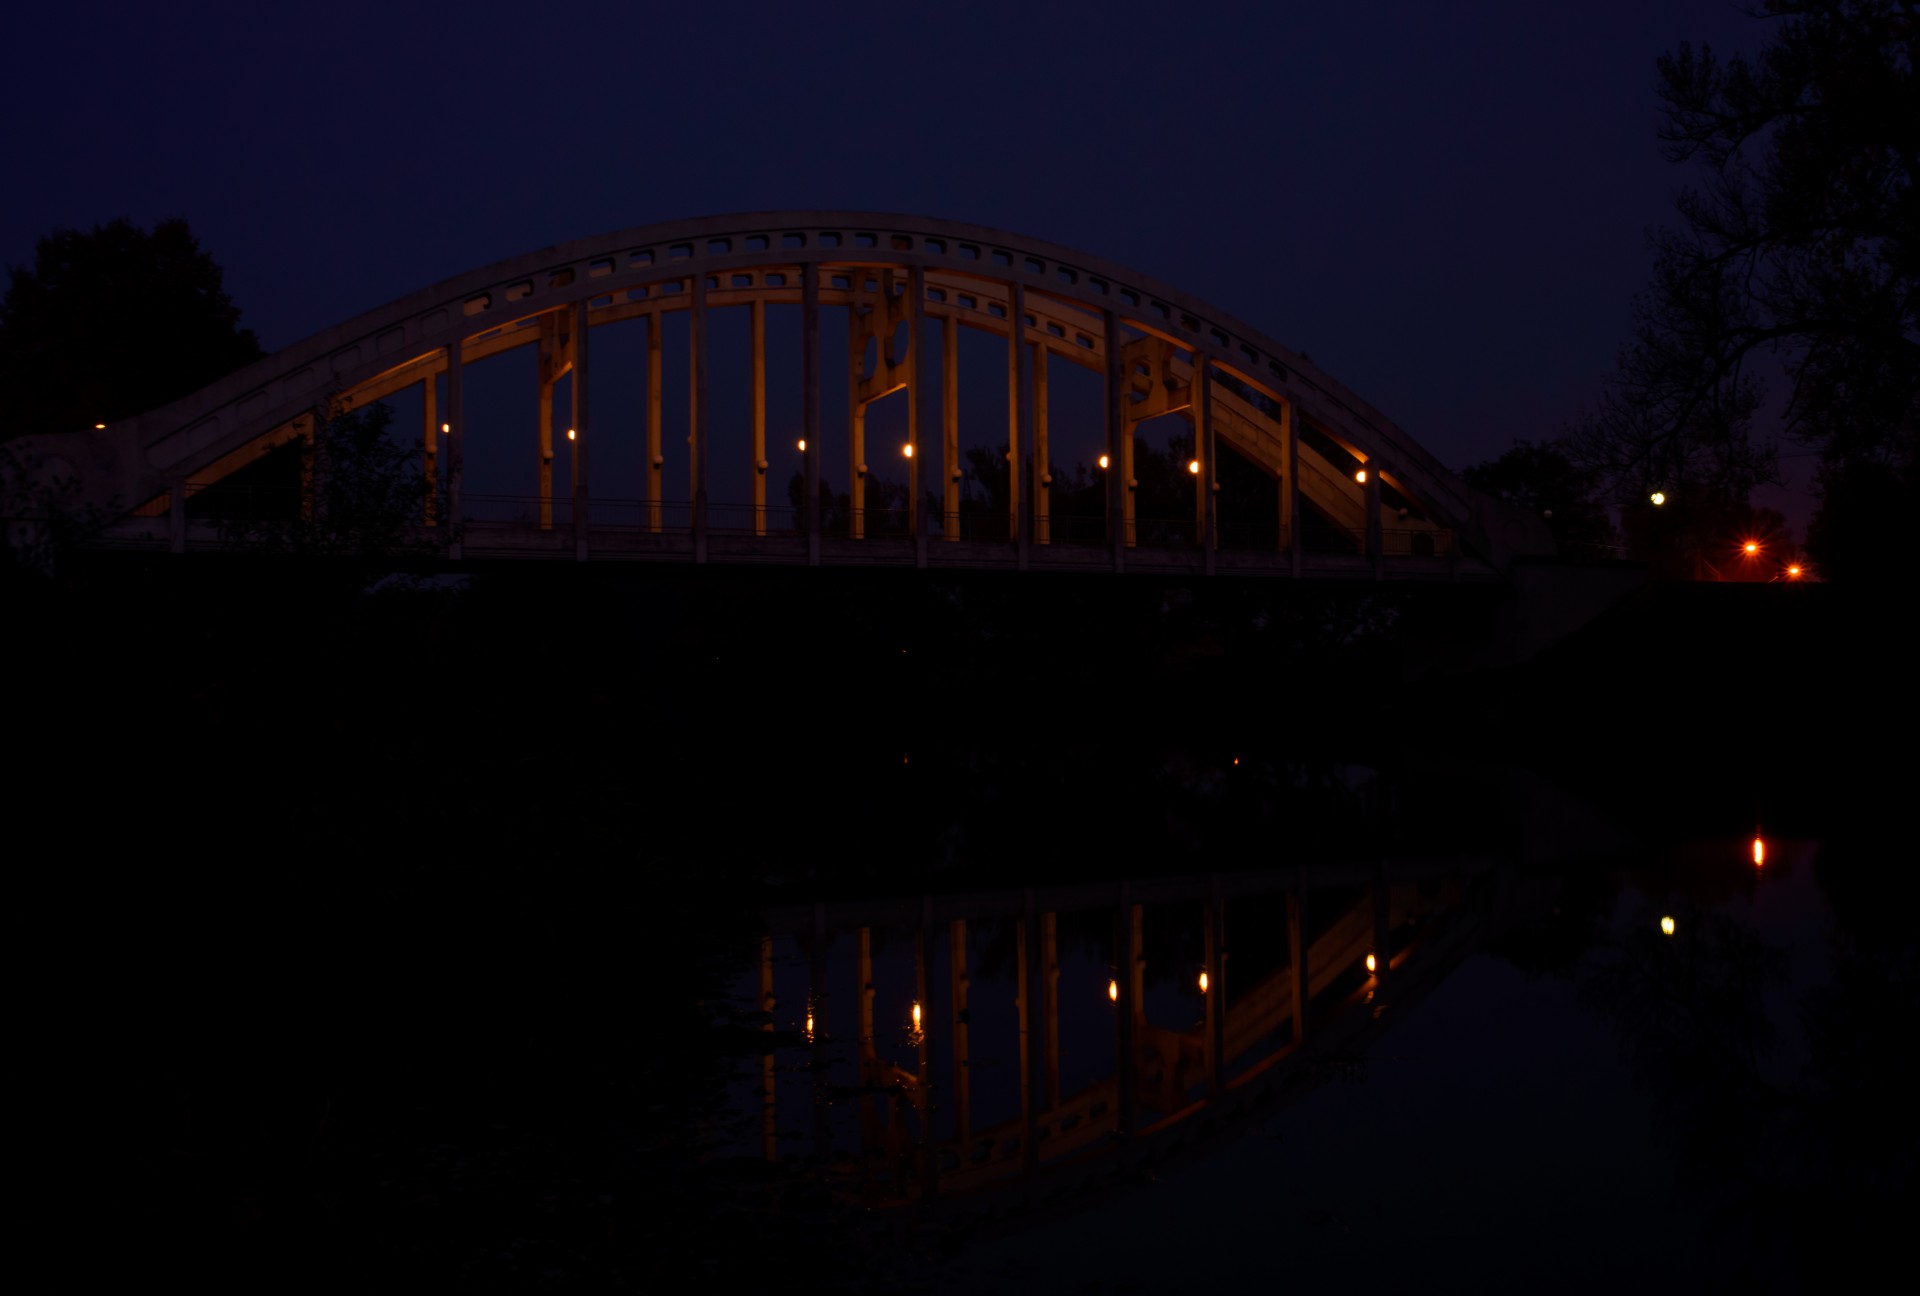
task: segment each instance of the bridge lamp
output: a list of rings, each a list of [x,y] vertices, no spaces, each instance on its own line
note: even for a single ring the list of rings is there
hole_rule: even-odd
[[[903,446],[903,456],[909,459],[913,458],[915,452],[912,444],[908,443]]]
[[[1103,454],[1099,456],[1098,465],[1101,470],[1109,469],[1110,463],[1109,455]]]
[[[1663,933],[1668,936],[1672,936],[1675,932],[1676,928],[1675,919],[1671,916],[1663,916],[1660,921],[1660,928]]]
[[[1801,566],[1797,564],[1790,564],[1785,570],[1785,574],[1788,579],[1797,580],[1802,576],[1803,570]]]
[[[798,451],[804,453],[807,448],[807,443],[804,438],[797,441],[797,447]]]
[[[1742,551],[1746,556],[1751,557],[1757,555],[1760,549],[1760,545],[1755,540],[1748,540],[1742,546]]]
[[[1117,979],[1110,979],[1107,991],[1109,1001],[1117,1004],[1119,998],[1119,988]]]
[[[1753,839],[1751,845],[1751,851],[1753,862],[1756,867],[1763,867],[1765,859],[1765,844],[1761,836],[1757,835]]]
[[[1190,461],[1187,467],[1190,474],[1197,475],[1200,473],[1200,462],[1196,459]]]
[[[567,431],[567,438],[570,442],[577,440],[577,434],[575,429],[569,428]]]
[[[94,425],[95,430],[104,430],[107,425],[103,422],[96,422]]]
[[[1366,956],[1365,961],[1366,970],[1370,974],[1376,974],[1378,969],[1376,954],[1370,951]]]
[[[1200,994],[1206,994],[1209,989],[1209,973],[1204,969],[1199,972],[1197,982]]]
[[[1355,476],[1356,483],[1364,484],[1367,479],[1367,471],[1363,468],[1356,471]]]
[[[1656,507],[1664,505],[1667,497],[1663,492],[1655,491],[1649,497],[1651,503]]]
[[[450,434],[450,424],[443,422],[440,430],[441,430],[442,435],[446,435]]]

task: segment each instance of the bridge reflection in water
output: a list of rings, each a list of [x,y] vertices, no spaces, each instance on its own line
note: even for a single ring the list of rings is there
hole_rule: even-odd
[[[1008,1192],[1049,1197],[1123,1175],[1211,1135],[1287,1092],[1354,1064],[1368,1045],[1477,944],[1480,924],[1464,901],[1469,883],[1493,871],[1491,860],[1444,858],[791,907],[769,911],[759,952],[758,995],[773,1039],[758,1075],[758,1156],[826,1172],[845,1195],[874,1207]]]

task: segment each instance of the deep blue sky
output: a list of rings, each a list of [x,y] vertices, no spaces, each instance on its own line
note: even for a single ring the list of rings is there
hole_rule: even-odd
[[[1683,39],[1752,52],[1766,29],[1725,0],[1190,5],[997,3],[932,6],[357,3],[18,6],[0,25],[9,58],[0,141],[0,261],[20,266],[50,229],[183,215],[227,271],[227,289],[270,350],[450,274],[570,238],[681,216],[754,209],[837,207],[925,213],[994,225],[1075,246],[1168,280],[1306,352],[1456,467],[1497,454],[1517,438],[1549,439],[1584,411],[1629,329],[1630,300],[1648,278],[1647,228],[1667,221],[1684,172],[1660,158],[1654,60]],[[1805,505],[1777,497],[1798,523]]]

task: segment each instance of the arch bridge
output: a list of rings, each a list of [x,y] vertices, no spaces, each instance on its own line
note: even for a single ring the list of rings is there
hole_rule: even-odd
[[[1551,549],[1539,525],[1474,492],[1397,426],[1305,359],[1241,322],[1170,286],[1073,250],[983,227],[911,216],[785,211],[696,219],[582,239],[463,274],[329,329],[170,405],[112,425],[41,441],[43,450],[77,475],[91,501],[116,505],[106,543],[188,550],[232,542],[234,483],[273,449],[311,434],[316,407],[356,408],[418,388],[422,532],[455,559],[486,555],[831,563],[1261,571],[1275,574],[1433,578],[1497,575],[1514,555]],[[536,354],[540,412],[519,460],[530,470],[522,496],[483,495],[471,489],[469,365],[526,346]],[[612,495],[588,472],[593,449],[627,433],[594,412],[594,335],[605,325],[647,319],[642,467]],[[1005,341],[1005,474],[989,513],[961,508],[965,469],[958,415],[962,328]],[[1099,374],[1102,392],[1098,516],[1064,512],[1049,433],[1050,377],[1064,364]],[[746,472],[723,482],[713,471],[710,319],[737,310],[748,318],[750,407]],[[798,502],[768,501],[767,311],[777,304],[800,310],[799,441],[778,453],[805,475]],[[1137,504],[1136,430],[1167,414],[1185,420],[1192,509],[1176,519],[1143,517]],[[846,503],[823,493],[823,460],[821,381],[823,356],[822,309],[846,312]],[[668,482],[663,325],[685,313],[686,481]],[[1230,453],[1271,484],[1254,534],[1222,508],[1221,464]],[[879,400],[907,392],[904,443],[871,445],[866,416]],[[565,482],[556,483],[555,389],[564,378],[570,395]],[[882,453],[908,488],[885,496],[869,484]]]

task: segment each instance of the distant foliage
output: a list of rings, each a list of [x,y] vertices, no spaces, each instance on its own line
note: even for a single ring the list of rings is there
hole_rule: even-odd
[[[32,267],[12,268],[0,316],[0,439],[35,434],[72,432],[141,413],[191,393],[260,358],[262,351],[252,331],[239,326],[240,313],[222,288],[222,269],[200,246],[184,220],[161,221],[150,233],[121,218],[91,231],[60,230],[40,240]]]
[[[1602,498],[1599,474],[1574,462],[1559,444],[1519,441],[1501,457],[1465,468],[1463,478],[1471,487],[1544,520],[1562,556],[1613,556],[1619,553],[1618,537]]]

